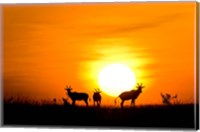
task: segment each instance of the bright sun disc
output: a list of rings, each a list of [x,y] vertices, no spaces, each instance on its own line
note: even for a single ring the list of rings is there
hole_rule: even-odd
[[[128,66],[121,64],[111,64],[107,66],[102,70],[101,71],[99,75],[98,82],[98,83],[102,90],[102,91],[111,96],[115,96],[114,97],[118,96],[121,92],[133,89],[134,84],[135,86],[136,80],[135,76],[133,72]]]

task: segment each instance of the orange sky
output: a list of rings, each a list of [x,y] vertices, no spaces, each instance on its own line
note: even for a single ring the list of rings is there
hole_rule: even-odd
[[[15,96],[26,97],[37,99],[58,98],[66,97],[64,89],[66,85],[71,85],[75,91],[83,91],[88,92],[91,98],[94,87],[98,87],[97,80],[99,71],[106,65],[114,63],[120,63],[125,64],[131,68],[135,74],[138,82],[143,82],[146,87],[143,92],[136,101],[136,104],[153,104],[161,103],[160,92],[166,93],[177,94],[182,103],[194,102],[194,91],[196,79],[195,60],[195,51],[196,47],[195,43],[196,27],[196,2],[138,2],[136,3],[78,4],[70,4],[12,5],[3,5],[3,88],[5,97]],[[102,93],[103,99],[102,104],[114,104],[114,98]]]

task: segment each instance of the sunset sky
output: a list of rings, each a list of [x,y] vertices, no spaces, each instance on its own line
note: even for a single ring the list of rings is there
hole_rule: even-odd
[[[63,4],[3,5],[3,28],[2,32],[3,36],[3,88],[5,97],[26,97],[39,100],[56,98],[61,101],[62,97],[67,97],[64,89],[67,85],[71,85],[74,91],[83,92],[87,92],[91,99],[94,89],[99,87],[98,82],[98,77],[100,72],[105,66],[116,63],[125,65],[131,68],[136,77],[136,82],[141,82],[146,86],[141,94],[136,101],[136,104],[157,104],[162,103],[160,93],[178,94],[178,98],[181,102],[186,103],[194,102],[194,95],[196,84],[195,54],[196,46],[196,2],[145,2],[141,3],[138,2],[134,3],[129,3],[73,4]],[[114,98],[102,91],[102,103],[106,105],[114,105]]]

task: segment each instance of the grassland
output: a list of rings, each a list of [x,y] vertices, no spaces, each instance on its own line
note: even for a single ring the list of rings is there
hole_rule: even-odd
[[[4,117],[3,118],[3,122],[5,126],[42,126],[65,127],[69,126],[102,127],[118,127],[123,128],[121,127],[130,128],[149,128],[178,129],[180,128],[195,129],[195,113],[194,108],[195,108],[193,104],[175,105],[170,106],[158,105],[141,106],[131,107],[124,107],[123,109],[115,107],[95,107],[91,106],[87,107],[83,107],[79,106],[73,107],[69,105],[44,104],[44,105],[24,103],[8,103],[4,102],[3,113]]]

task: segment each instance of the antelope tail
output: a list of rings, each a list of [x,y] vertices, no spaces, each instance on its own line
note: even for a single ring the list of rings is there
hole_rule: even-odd
[[[116,105],[117,102],[116,102],[119,97],[120,96],[116,97],[114,101],[115,105]]]
[[[91,98],[89,98],[89,101],[91,101]]]

